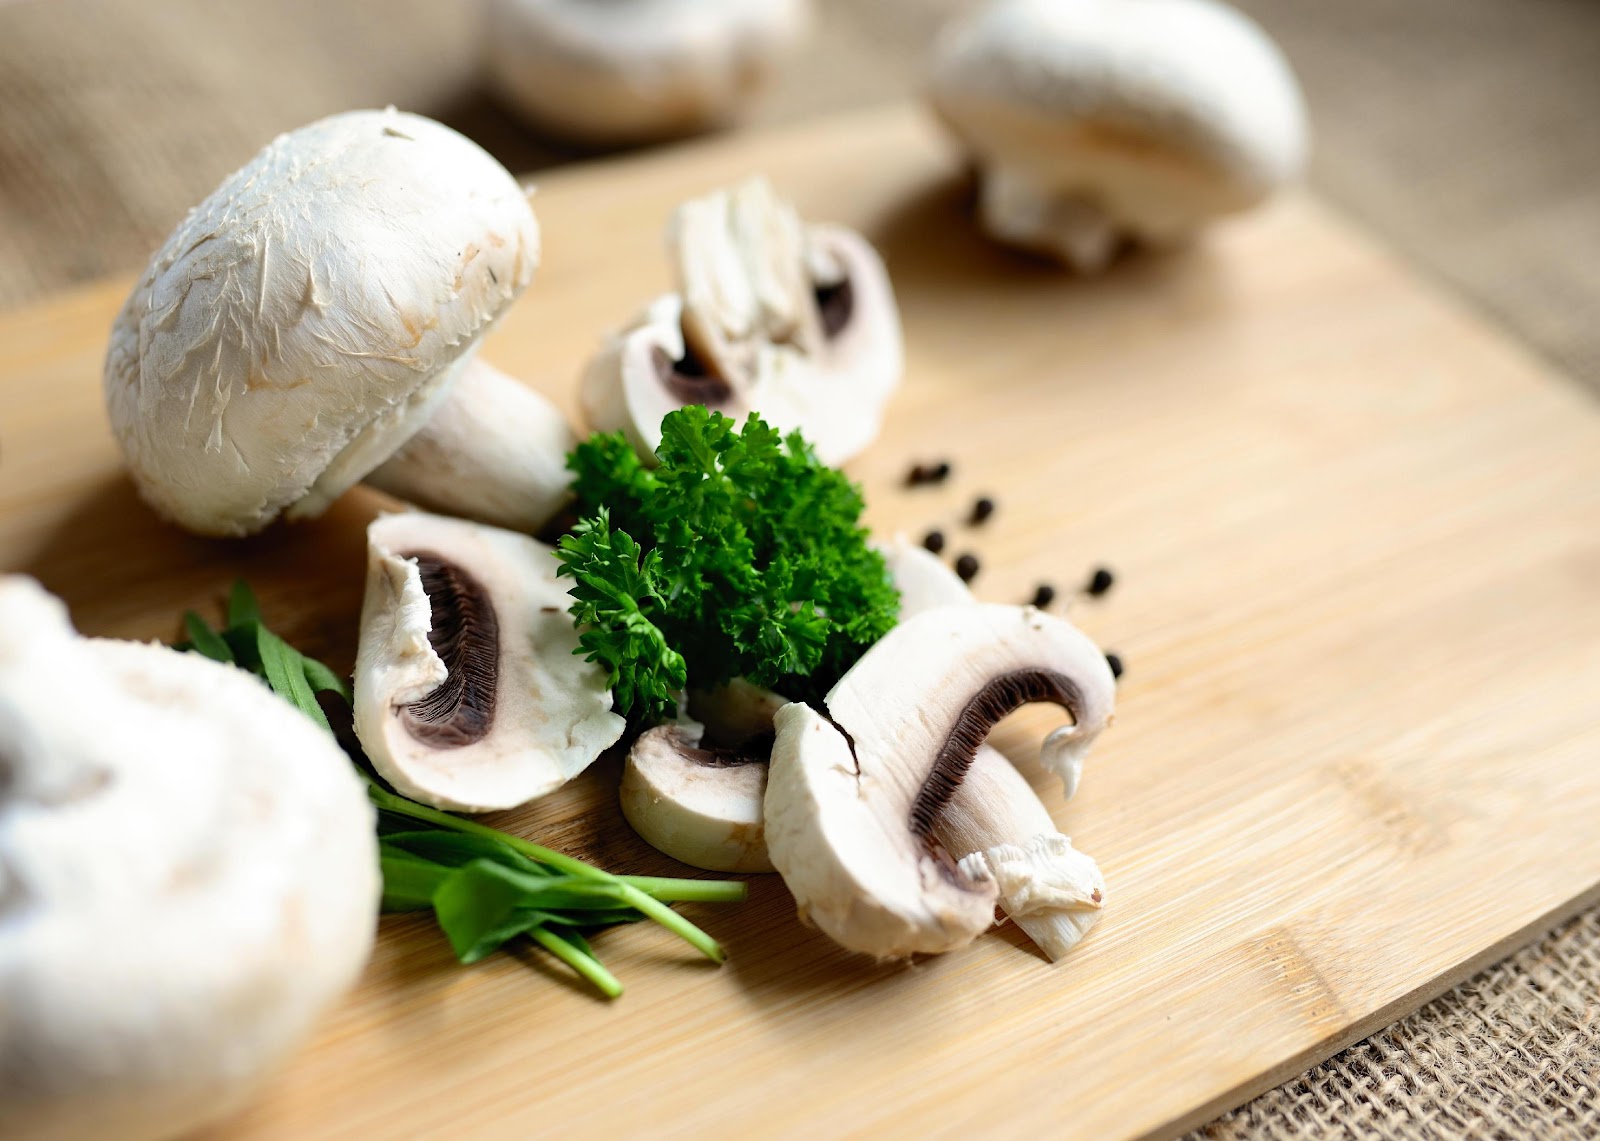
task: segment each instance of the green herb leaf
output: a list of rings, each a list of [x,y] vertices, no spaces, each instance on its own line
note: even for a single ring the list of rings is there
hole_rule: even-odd
[[[184,625],[190,641],[182,646],[213,660],[230,664],[235,661],[234,654],[226,641],[199,615],[192,610],[184,613]]]
[[[899,600],[881,556],[871,549],[859,521],[863,506],[859,490],[840,473],[821,463],[798,433],[785,437],[753,415],[736,432],[731,419],[696,405],[666,415],[655,469],[644,467],[621,434],[593,436],[568,456],[582,521],[559,545],[560,572],[574,579],[572,612],[581,630],[580,649],[607,669],[618,710],[647,723],[670,719],[685,685],[710,687],[739,676],[797,698],[819,698],[897,619]]]

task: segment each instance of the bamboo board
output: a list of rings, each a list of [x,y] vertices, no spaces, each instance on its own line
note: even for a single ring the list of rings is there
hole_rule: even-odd
[[[1191,252],[1128,262],[1100,281],[1080,282],[985,245],[967,224],[955,161],[915,111],[891,110],[562,172],[544,179],[536,201],[547,239],[540,278],[486,347],[487,358],[565,400],[596,339],[666,282],[659,230],[681,197],[763,170],[811,216],[861,226],[887,255],[907,325],[908,374],[882,440],[851,469],[866,484],[874,526],[916,532],[935,523],[984,559],[980,596],[1022,601],[1042,579],[1067,588],[1104,560],[1121,578],[1106,600],[1074,604],[1074,618],[1128,661],[1117,724],[1095,748],[1080,795],[1057,820],[1103,867],[1111,888],[1104,921],[1068,961],[1049,967],[1009,928],[963,951],[903,968],[857,960],[797,924],[781,882],[757,876],[747,905],[687,909],[731,951],[716,969],[655,928],[617,929],[597,941],[629,992],[606,1006],[532,952],[461,968],[423,920],[389,917],[364,983],[224,1137],[394,1136],[987,1134],[1104,1137],[1170,1133],[1199,1122],[1379,1027],[1597,896],[1600,860],[1600,410],[1303,197],[1218,229]],[[177,615],[247,574],[283,633],[341,666],[352,661],[366,521],[383,501],[357,491],[320,521],[234,544],[188,538],[154,521],[123,478],[98,405],[103,340],[127,283],[115,283],[0,318],[0,568],[28,570],[67,598],[82,630],[171,639]],[[625,872],[676,870],[632,836],[613,806],[616,763],[604,762],[557,796],[498,822]],[[898,485],[912,459],[953,460],[952,486],[912,492]],[[1044,719],[1023,714],[996,737],[1023,766]],[[981,532],[958,522],[979,491],[1001,506]]]

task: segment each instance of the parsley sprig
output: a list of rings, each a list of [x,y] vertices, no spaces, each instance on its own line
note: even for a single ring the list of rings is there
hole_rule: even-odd
[[[530,841],[417,803],[388,790],[361,769],[377,809],[384,910],[431,910],[460,961],[474,963],[518,936],[525,936],[554,954],[608,997],[620,996],[623,987],[594,954],[583,932],[615,924],[650,918],[717,962],[725,955],[712,938],[666,905],[675,901],[737,902],[746,896],[744,883],[614,875]],[[349,706],[349,684],[321,663],[302,654],[265,627],[255,595],[240,581],[229,594],[226,626],[219,632],[192,610],[183,617],[188,640],[175,647],[244,668],[262,678],[272,690],[331,732],[331,725],[318,694]]]
[[[656,467],[646,467],[621,434],[595,435],[568,457],[581,521],[558,545],[559,574],[573,578],[573,614],[581,629],[580,650],[607,669],[617,710],[647,724],[669,719],[685,686],[712,687],[739,676],[797,699],[818,700],[896,620],[899,596],[859,520],[864,505],[858,488],[839,472],[822,463],[798,432],[786,437],[752,414],[737,432],[731,419],[700,406],[687,406],[665,416]]]

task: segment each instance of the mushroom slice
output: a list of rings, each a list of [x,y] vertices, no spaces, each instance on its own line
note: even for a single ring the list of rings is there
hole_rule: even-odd
[[[473,813],[509,808],[547,794],[581,772],[622,735],[626,722],[614,712],[603,670],[575,655],[579,638],[568,611],[570,600],[551,548],[522,534],[416,512],[382,516],[368,527],[369,562],[354,689],[355,729],[379,773],[405,795],[440,808]]]
[[[488,6],[487,69],[499,94],[533,124],[590,145],[638,142],[684,134],[723,122],[738,113],[803,37],[809,13],[808,0],[556,0],[494,0]]]
[[[747,749],[701,747],[704,728],[696,722],[661,725],[642,734],[630,751],[621,781],[620,796],[623,813],[637,832],[656,849],[694,867],[723,872],[772,872],[763,837],[762,802],[766,788],[769,745],[759,742]]]
[[[988,925],[999,889],[976,865],[958,869],[935,834],[939,821],[970,769],[975,753],[994,724],[1022,704],[1041,701],[1062,705],[1074,720],[1047,736],[1041,754],[1046,765],[1072,784],[1083,752],[1110,720],[1115,688],[1105,658],[1072,624],[1031,608],[975,604],[936,608],[907,619],[870,649],[826,697],[827,717],[797,703],[780,710],[764,809],[769,855],[793,893],[801,913],[846,947],[888,958],[951,949],[970,941]]]
[[[1249,208],[1301,174],[1307,148],[1306,111],[1293,73],[1272,40],[1244,14],[1211,0],[995,0],[950,27],[941,38],[933,68],[932,101],[937,112],[970,150],[980,167],[980,217],[987,231],[1003,242],[1047,253],[1084,272],[1098,271],[1111,260],[1124,236],[1157,245],[1176,242],[1213,217]]]
[[[387,468],[384,482],[451,510],[478,512],[533,530],[546,521],[565,484],[549,479],[565,436],[549,424],[553,413],[507,376],[468,366],[482,338],[531,280],[539,257],[539,228],[523,192],[509,173],[475,143],[437,122],[391,109],[335,115],[277,138],[187,215],[150,262],[113,325],[103,381],[109,419],[140,493],[159,513],[196,532],[217,535],[253,534],[279,516],[312,517],[374,470],[436,417],[450,417],[436,434]],[[538,446],[551,450],[542,464],[520,458]]]
[[[373,814],[361,781],[334,739],[244,671],[159,645],[80,638],[71,630],[64,607],[29,579],[0,577],[0,1012],[0,1136],[158,1138],[189,1134],[236,1109],[357,979],[373,942],[380,892]]]
[[[586,416],[595,431],[624,431],[642,456],[652,454],[660,442],[663,415],[686,404],[703,404],[739,420],[753,412],[783,431],[800,430],[825,462],[837,465],[862,450],[878,433],[885,405],[900,381],[903,359],[898,311],[882,260],[860,235],[839,227],[803,224],[791,206],[778,199],[765,179],[756,179],[682,205],[668,233],[678,280],[677,292],[655,300],[632,325],[610,339],[585,370],[582,397]]]

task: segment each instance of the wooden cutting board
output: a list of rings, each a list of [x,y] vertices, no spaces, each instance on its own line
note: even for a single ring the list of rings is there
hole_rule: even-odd
[[[1220,228],[1186,254],[1134,259],[1100,280],[1080,281],[986,245],[968,224],[956,161],[915,110],[890,110],[562,172],[543,179],[536,201],[548,247],[541,276],[486,348],[488,358],[570,404],[576,372],[599,338],[666,282],[660,228],[677,200],[755,171],[765,172],[811,216],[860,226],[887,256],[905,317],[909,370],[880,443],[854,465],[878,529],[945,528],[952,550],[980,553],[982,597],[1020,602],[1043,580],[1071,589],[1100,561],[1119,572],[1109,598],[1072,604],[1077,621],[1128,661],[1117,724],[1094,749],[1080,795],[1056,817],[1106,871],[1110,902],[1101,925],[1067,961],[1049,966],[1012,929],[911,967],[853,958],[799,925],[776,877],[754,877],[748,904],[686,909],[731,951],[717,969],[654,927],[612,930],[596,942],[629,991],[606,1005],[533,951],[461,968],[426,921],[388,917],[365,981],[249,1112],[219,1134],[232,1137],[382,1136],[990,1134],[1099,1137],[1174,1134],[1386,1024],[1596,897],[1600,859],[1600,415],[1592,402],[1304,197]],[[105,337],[125,281],[0,318],[0,565],[38,575],[94,634],[173,638],[179,609],[213,600],[241,573],[258,586],[269,618],[307,650],[350,664],[362,578],[364,524],[382,500],[357,491],[321,521],[230,544],[189,538],[155,521],[129,488],[101,416],[98,375]],[[631,835],[613,806],[617,764],[608,760],[557,796],[497,822],[625,872],[677,871]],[[1031,762],[1045,714],[1003,725],[996,739],[1059,802]],[[947,489],[907,491],[899,483],[910,461],[944,457],[956,467]],[[992,493],[1000,510],[981,531],[960,522],[974,495]]]

